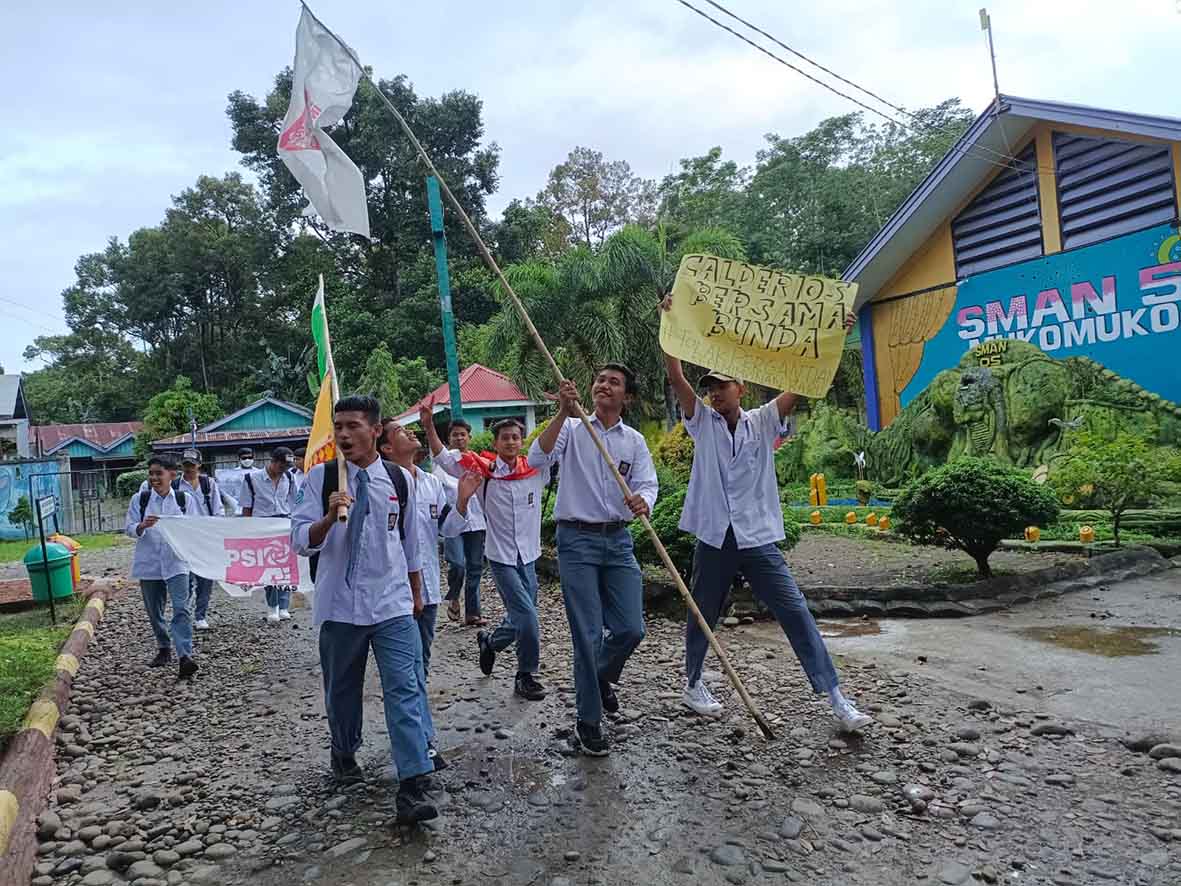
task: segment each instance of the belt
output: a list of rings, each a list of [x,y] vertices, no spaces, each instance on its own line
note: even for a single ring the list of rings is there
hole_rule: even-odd
[[[613,533],[626,528],[627,523],[619,521],[604,523],[596,523],[573,520],[560,520],[557,525],[564,526],[586,532],[591,532],[599,534],[606,534]]]

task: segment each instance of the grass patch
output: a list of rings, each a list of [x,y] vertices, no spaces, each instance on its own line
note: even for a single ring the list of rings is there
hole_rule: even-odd
[[[0,563],[21,561],[31,546],[39,545],[39,539],[35,538],[30,540],[6,540],[0,541]],[[76,536],[70,536],[82,545],[83,552],[109,548],[119,544],[123,536],[118,533],[104,533]]]
[[[43,686],[54,674],[54,664],[61,645],[69,634],[82,608],[82,600],[57,600],[58,625],[51,625],[48,607],[0,616],[0,748],[19,729],[29,705]]]

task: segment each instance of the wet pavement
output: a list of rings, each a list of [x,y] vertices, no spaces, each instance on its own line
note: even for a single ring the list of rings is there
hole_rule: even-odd
[[[342,792],[330,781],[316,646],[306,609],[279,627],[263,623],[261,603],[216,597],[212,632],[200,638],[201,673],[191,685],[145,667],[153,644],[134,594],[114,604],[81,670],[58,736],[58,781],[42,830],[36,886],[178,886],[189,883],[352,886],[797,883],[843,886],[992,883],[1174,885],[1181,882],[1181,762],[1179,701],[1173,683],[1181,637],[1136,635],[1149,653],[1114,657],[1063,647],[1057,638],[1022,633],[1055,626],[1181,628],[1181,588],[1175,572],[1108,590],[966,621],[824,623],[847,693],[879,720],[860,738],[837,735],[825,703],[813,696],[782,634],[770,624],[741,625],[720,634],[748,688],[777,731],[766,743],[716,670],[706,677],[726,706],[721,720],[699,719],[680,706],[682,624],[655,617],[619,688],[622,711],[608,726],[613,754],[602,761],[578,757],[569,743],[574,704],[568,632],[557,588],[542,588],[544,703],[512,697],[513,655],[505,653],[490,679],[478,672],[474,631],[442,620],[432,668],[431,692],[440,745],[452,766],[442,773],[441,819],[416,831],[393,825],[393,782],[376,674],[369,674],[363,762],[369,782]],[[1135,752],[1115,739],[1124,720],[1149,730]]]

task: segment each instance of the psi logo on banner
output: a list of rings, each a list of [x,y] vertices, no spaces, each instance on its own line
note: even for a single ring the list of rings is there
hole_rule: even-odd
[[[810,397],[823,397],[831,386],[846,341],[845,320],[851,312],[858,284],[814,276],[800,276],[708,255],[696,254],[683,257],[674,283],[672,309],[663,314],[659,341],[664,351],[683,360],[779,390],[786,390]]]
[[[290,543],[289,536],[274,536],[269,538],[225,538],[224,543],[230,559],[225,571],[225,581],[243,585],[299,585],[298,559]]]

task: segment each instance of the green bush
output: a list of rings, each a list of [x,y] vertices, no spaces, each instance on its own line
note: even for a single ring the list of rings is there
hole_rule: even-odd
[[[129,499],[138,492],[143,482],[147,480],[148,476],[148,470],[133,470],[116,476],[115,487],[116,493],[122,498]]]
[[[469,450],[479,453],[494,451],[494,439],[491,431],[484,430],[471,436],[469,444]]]
[[[654,461],[664,468],[682,484],[686,484],[689,480],[694,454],[694,444],[681,421],[670,431],[662,435],[657,443],[653,452]]]
[[[897,521],[896,530],[919,544],[936,544],[965,551],[975,560],[981,577],[989,578],[992,574],[987,560],[1002,539],[1021,536],[1026,526],[1046,526],[1055,522],[1059,513],[1058,501],[1051,491],[1029,479],[1023,472],[991,460],[965,457],[930,471],[907,486],[893,505],[892,516]]]

